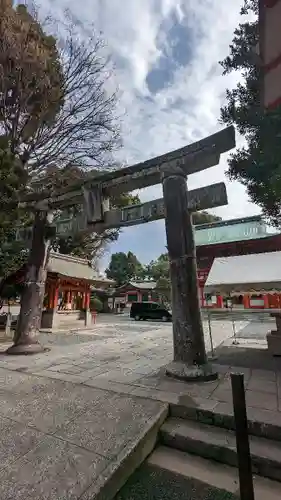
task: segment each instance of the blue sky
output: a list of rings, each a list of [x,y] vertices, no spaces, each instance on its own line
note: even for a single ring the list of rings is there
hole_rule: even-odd
[[[88,22],[94,23],[98,32],[102,32],[115,66],[113,86],[118,87],[120,94],[119,111],[122,116],[122,132],[124,147],[118,158],[131,164],[180,147],[212,133],[222,127],[219,123],[219,110],[225,98],[225,89],[236,84],[240,74],[223,77],[218,62],[227,55],[234,29],[239,24],[241,0],[104,0],[41,0],[41,6],[52,11],[55,16],[62,17],[64,9],[68,8],[87,30]],[[107,262],[112,252],[132,250],[142,262],[149,262],[165,250],[166,239],[163,220],[124,230],[116,243],[111,245],[103,261],[103,267]],[[224,180],[227,184],[229,205],[213,211],[224,218],[240,217],[258,213],[259,208],[250,203],[243,187],[237,183],[230,183],[225,177],[227,155],[223,155],[220,165],[191,177],[187,184],[193,188]],[[139,192],[140,198],[145,201],[161,196],[161,186],[155,186]],[[243,141],[238,137],[238,145]]]

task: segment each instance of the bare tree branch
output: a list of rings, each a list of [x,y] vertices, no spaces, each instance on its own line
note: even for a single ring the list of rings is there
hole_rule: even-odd
[[[27,166],[28,172],[33,177],[48,169],[54,162],[59,168],[69,164],[77,164],[100,168],[112,163],[111,153],[120,146],[120,132],[115,113],[116,93],[109,94],[107,82],[111,76],[108,61],[103,55],[104,44],[100,39],[92,36],[84,41],[80,39],[75,25],[71,21],[64,29],[65,37],[62,41],[45,34],[37,19],[35,10],[30,14],[25,8],[18,8],[19,12],[6,5],[0,23],[0,133],[10,137],[11,151]]]

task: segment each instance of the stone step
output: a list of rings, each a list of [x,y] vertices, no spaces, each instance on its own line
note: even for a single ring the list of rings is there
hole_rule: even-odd
[[[233,413],[233,408],[232,404],[226,403],[219,403],[214,409],[210,409],[210,400],[202,400],[202,404],[195,406],[186,404],[170,403],[170,416],[187,420],[195,421],[220,427],[229,430],[235,430],[235,425]],[[281,441],[281,413],[276,411],[271,411],[248,407],[247,410],[248,424],[249,434],[274,440]]]
[[[129,479],[123,488],[119,491],[114,500],[238,500],[237,495],[231,492],[237,490],[237,485],[228,484],[232,479],[231,474],[221,474],[219,469],[220,467],[225,473],[224,466],[216,464],[215,472],[220,481],[213,481],[214,470],[211,468],[211,474],[208,474],[208,468],[190,461],[191,468],[185,459],[185,454],[176,450],[166,450],[162,447],[155,450],[151,456],[142,465]],[[269,500],[276,500],[276,498]]]
[[[184,485],[185,489],[185,495],[165,496],[153,496],[153,498],[163,500],[167,498],[202,499],[208,498],[226,500],[238,500],[239,496],[239,487],[238,472],[236,468],[199,457],[195,456],[191,454],[163,446],[159,446],[150,456],[145,463],[154,469],[154,476],[157,469],[162,472],[162,478],[174,474],[174,487]],[[254,476],[255,500],[280,500],[280,483],[272,480]],[[186,479],[185,483],[178,478]],[[135,499],[139,497],[130,496]]]
[[[181,419],[169,418],[162,426],[160,432],[160,442],[165,445],[179,450],[188,452],[196,455],[232,466],[237,466],[236,438],[234,432],[210,425],[203,424],[199,422],[189,421]],[[281,482],[281,447],[279,442],[259,437],[250,436],[250,445],[252,460],[252,467],[253,473],[265,477]]]
[[[65,324],[77,323],[83,321],[83,319],[73,318],[74,319],[68,318],[64,318],[66,319],[58,318],[60,319],[56,321],[59,323]]]
[[[160,410],[152,417],[148,419],[143,430],[137,433],[134,438],[128,441],[126,446],[116,455],[108,461],[108,463],[99,476],[83,494],[79,496],[79,500],[113,500],[129,479],[134,475],[135,471],[139,469],[156,447],[158,440],[159,429],[167,417],[168,411],[168,406],[163,404]],[[57,496],[53,499],[59,500]]]
[[[64,320],[56,323],[56,327],[60,328],[61,327],[68,328],[72,327],[74,328],[77,326],[81,326],[85,325],[85,321],[83,320]]]

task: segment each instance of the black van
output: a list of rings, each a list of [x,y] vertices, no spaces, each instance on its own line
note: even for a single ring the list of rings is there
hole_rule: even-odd
[[[171,321],[172,317],[171,313],[162,305],[155,302],[142,301],[144,302],[133,302],[131,306],[130,313],[130,318],[137,320],[135,321],[150,319],[156,319],[161,320],[164,322]]]

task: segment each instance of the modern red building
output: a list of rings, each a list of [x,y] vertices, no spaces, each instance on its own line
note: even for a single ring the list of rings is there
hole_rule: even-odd
[[[213,263],[215,257],[224,257],[272,252],[281,250],[281,233],[270,233],[264,222],[260,216],[253,216],[244,218],[217,222],[213,223],[196,226],[195,231],[196,250],[197,254],[198,278],[199,292],[202,307],[211,307],[220,308],[226,306],[226,299],[219,295],[211,296],[204,295],[204,286]],[[281,294],[274,294],[250,295],[245,294],[232,298],[233,306],[248,308],[279,308],[281,304]]]

